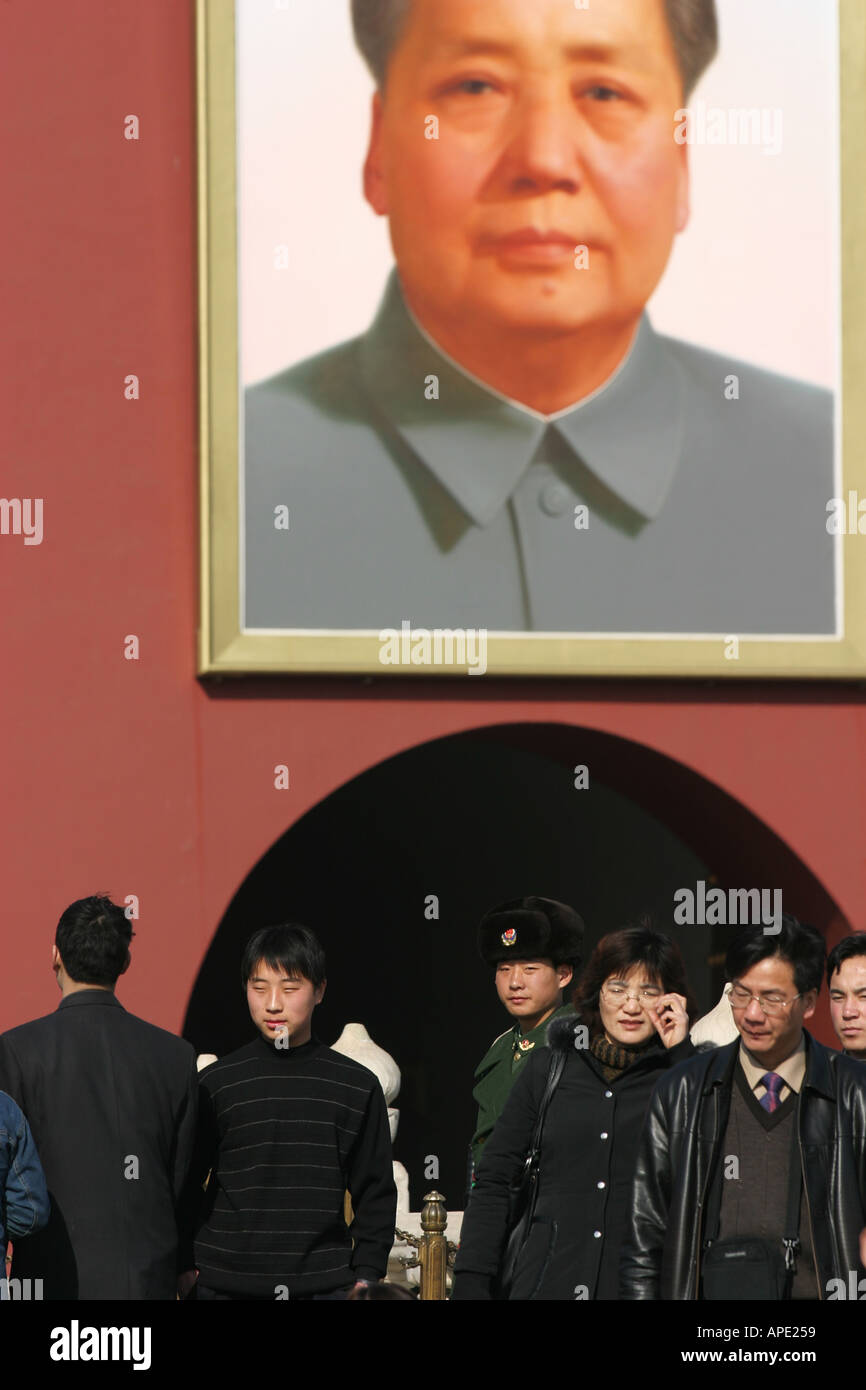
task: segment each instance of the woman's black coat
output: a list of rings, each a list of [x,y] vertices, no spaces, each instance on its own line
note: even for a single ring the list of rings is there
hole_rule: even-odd
[[[533,1223],[518,1264],[510,1298],[517,1300],[617,1299],[618,1267],[643,1120],[656,1079],[669,1067],[694,1055],[689,1039],[667,1052],[659,1041],[610,1083],[587,1048],[577,1046],[579,1020],[573,1015],[554,1020],[548,1034],[548,1046],[535,1050],[512,1088],[504,1110],[487,1142],[463,1224],[453,1297],[489,1299],[505,1243],[509,1187],[519,1176],[531,1139],[554,1048],[565,1052],[565,1065],[545,1119],[540,1158],[538,1194]]]

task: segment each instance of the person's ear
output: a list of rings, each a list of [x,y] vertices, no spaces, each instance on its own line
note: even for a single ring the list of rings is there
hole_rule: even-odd
[[[327,982],[325,979],[316,989],[314,995],[314,1005],[317,1005],[321,1003],[325,993]]]
[[[387,190],[384,169],[382,126],[383,122],[382,103],[380,94],[377,90],[372,99],[370,138],[363,173],[363,186],[365,198],[375,213],[380,216],[388,216]]]
[[[803,1000],[803,1021],[809,1018],[814,1014],[817,1004],[818,990],[811,990],[804,993]]]
[[[690,217],[690,177],[688,145],[684,143],[680,146],[679,155],[680,159],[676,200],[675,219],[676,232],[680,234],[686,230]]]
[[[119,973],[120,975],[125,974],[128,969],[131,963],[131,954],[128,949],[126,956],[125,961]]]
[[[557,967],[557,972],[560,988],[563,988],[569,984],[573,977],[573,967],[564,964]]]
[[[52,944],[52,970],[56,973],[62,966],[62,960],[56,944]]]

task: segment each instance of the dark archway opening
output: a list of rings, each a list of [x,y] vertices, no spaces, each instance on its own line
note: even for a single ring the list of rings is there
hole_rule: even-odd
[[[466,1147],[474,1127],[473,1070],[491,1041],[510,1024],[475,948],[476,924],[486,908],[511,897],[533,892],[573,903],[587,922],[589,950],[602,935],[647,911],[680,942],[701,1012],[713,1006],[721,989],[727,928],[673,924],[674,891],[703,879],[728,887],[782,888],[785,908],[825,929],[837,912],[823,888],[777,836],[740,804],[690,770],[640,745],[592,730],[558,725],[501,725],[435,741],[393,758],[350,781],[312,809],[265,853],[236,894],[215,935],[191,995],[184,1031],[198,1051],[223,1055],[250,1040],[250,1024],[238,977],[242,947],[256,927],[296,919],[318,930],[328,955],[329,987],[313,1026],[324,1042],[333,1042],[347,1022],[360,1022],[401,1067],[400,1124],[394,1154],[409,1170],[413,1206],[418,1207],[435,1156],[439,1185],[452,1208],[463,1206]],[[577,789],[574,768],[586,766],[589,786]]]

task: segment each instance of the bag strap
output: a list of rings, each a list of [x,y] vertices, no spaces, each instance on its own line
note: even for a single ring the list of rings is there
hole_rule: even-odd
[[[803,1089],[805,1085],[805,1076],[803,1086],[797,1097],[792,1123],[791,1146],[789,1164],[787,1208],[783,1241],[785,1249],[785,1265],[790,1275],[796,1270],[796,1256],[800,1248],[799,1230],[803,1175],[799,1145],[800,1113]]]
[[[704,1246],[708,1249],[718,1238],[720,1223],[720,1219],[723,1184],[722,1166],[724,1159],[722,1152],[724,1145],[724,1135],[722,1135],[720,1143],[718,1156],[711,1181],[710,1198],[707,1211],[707,1220]]]
[[[545,1088],[539,1108],[526,1161],[526,1171],[536,1165],[541,1145],[543,1129],[547,1111],[562,1074],[565,1062],[565,1051],[557,1050],[552,1056],[547,1076]]]

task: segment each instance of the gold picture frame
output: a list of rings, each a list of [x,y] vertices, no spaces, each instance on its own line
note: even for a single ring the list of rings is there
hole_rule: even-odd
[[[383,664],[381,634],[375,631],[245,630],[241,623],[241,585],[237,193],[236,164],[235,0],[196,0],[200,377],[200,616],[196,667],[201,676],[278,674],[440,676],[483,673],[469,662],[406,660]],[[866,536],[841,535],[842,636],[803,637],[593,636],[516,632],[486,634],[484,672],[493,676],[566,676],[735,678],[866,678]],[[866,198],[862,191],[862,171],[866,164],[866,7],[858,0],[840,0],[842,355],[841,359],[843,496],[853,491],[866,497],[866,391],[866,271],[860,250],[866,243]]]

